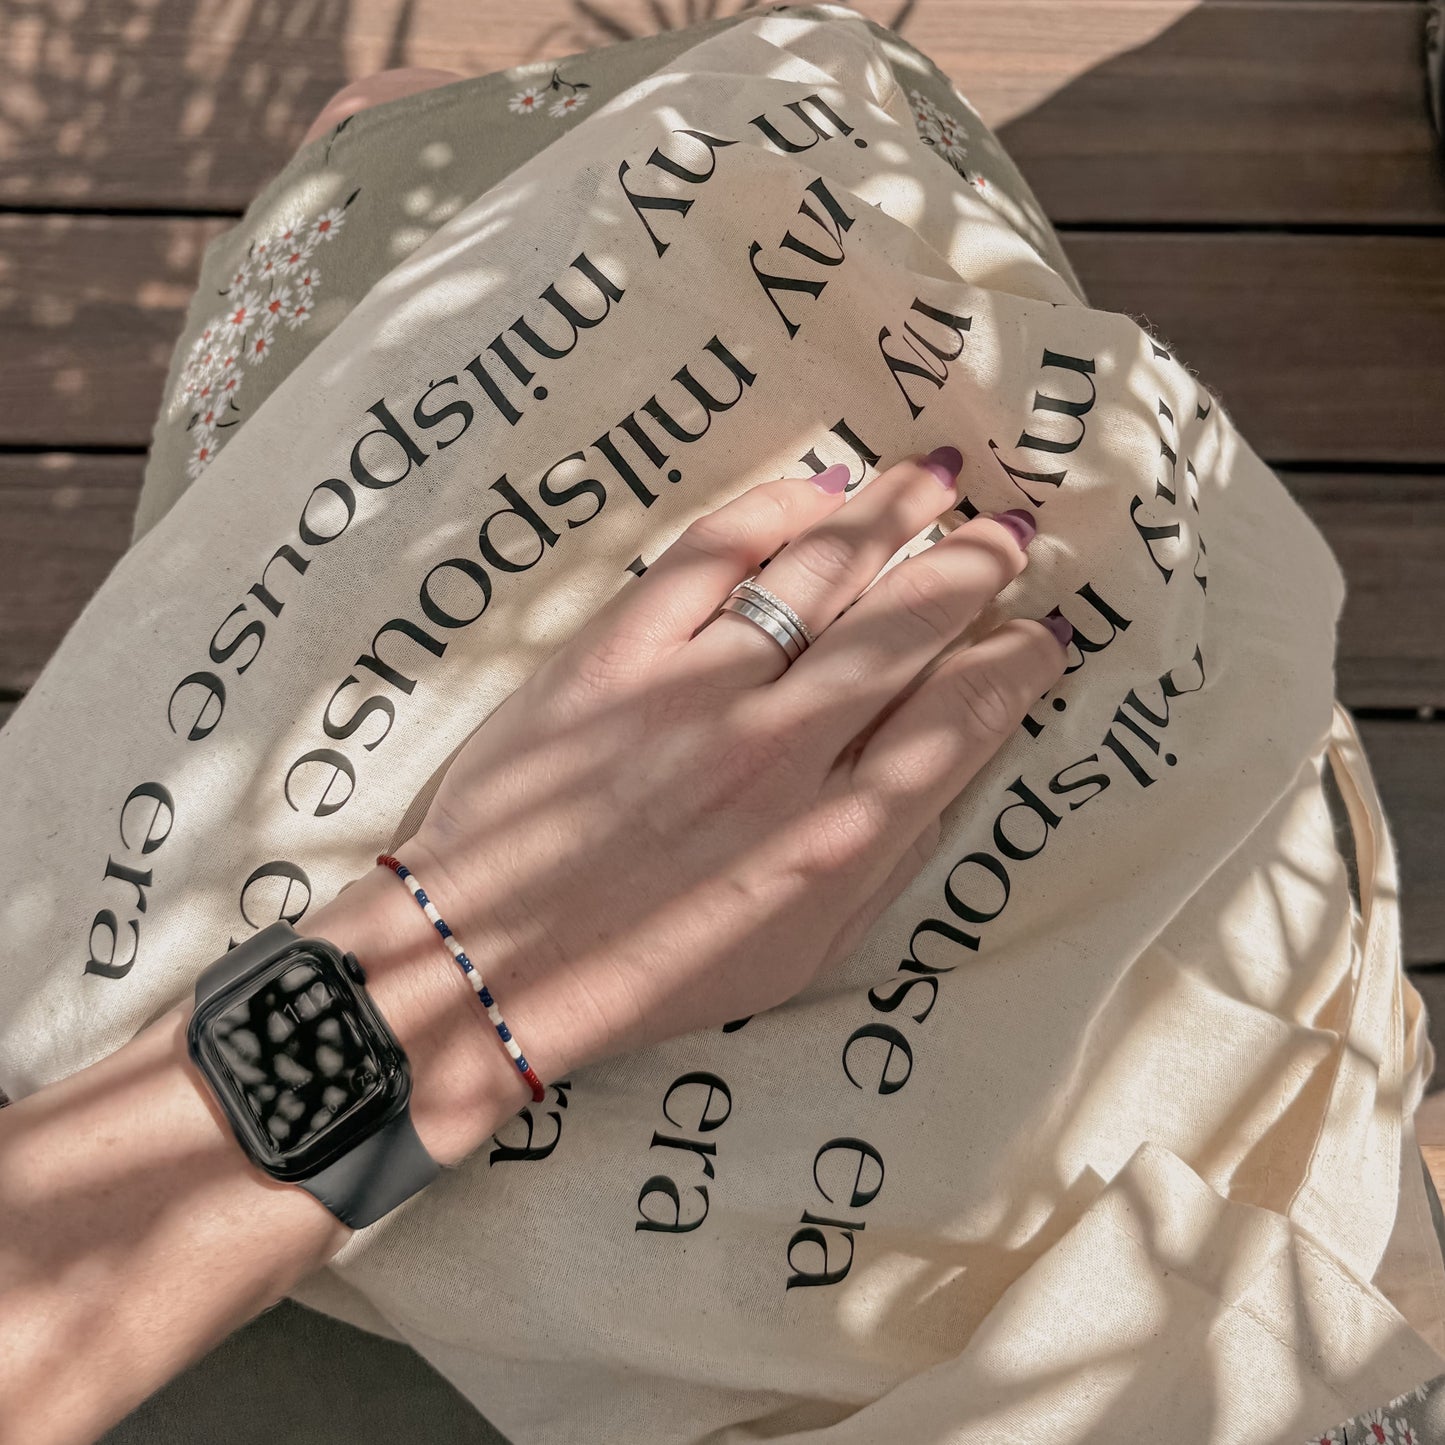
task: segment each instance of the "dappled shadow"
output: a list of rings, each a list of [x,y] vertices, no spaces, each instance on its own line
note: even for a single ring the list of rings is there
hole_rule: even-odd
[[[862,1262],[877,1267],[878,1328],[947,1338],[952,1349],[966,1343],[996,1300],[972,1292],[973,1276],[1014,1269],[1017,1278],[1066,1238],[1105,1185],[1099,1172],[1070,1163],[1069,1136],[1083,1131],[1088,1108],[1107,1105],[1111,1070],[1124,1069],[1131,1046],[1131,1007],[1155,995],[1174,1004],[1204,983],[1238,1005],[1240,1018],[1257,1023],[1283,1015],[1299,1032],[1275,1053],[1247,1049],[1245,1036],[1220,1041],[1222,1058],[1229,1050],[1229,1078],[1216,1111],[1204,1114],[1167,1094],[1167,1080],[1137,1102],[1139,1133],[1163,1138],[1208,1181],[1227,1193],[1240,1175],[1239,1197],[1275,1204],[1286,1162],[1270,1152],[1270,1132],[1257,1130],[1256,1155],[1233,1158],[1221,1140],[1237,1133],[1264,1089],[1296,1084],[1309,1048],[1323,1053],[1328,1040],[1306,1034],[1337,1029],[1345,985],[1320,975],[1343,958],[1335,946],[1348,905],[1339,864],[1294,858],[1267,832],[1255,858],[1240,859],[1234,876],[1225,869],[1218,896],[1202,897],[1198,957],[1181,958],[1165,939],[1138,959],[1103,959],[1057,980],[1058,990],[1093,998],[1097,1008],[1078,1040],[1056,1057],[1057,1077],[1035,1068],[1020,1078],[1018,1107],[1037,1123],[1012,1147],[1033,1169],[1014,1196],[990,1200],[993,1216],[920,1267],[907,1240],[881,1244]],[[600,589],[618,580],[610,557],[571,557],[566,578],[540,582],[524,607],[495,611],[492,664],[503,684],[515,685],[542,653],[565,640],[567,628],[554,617],[570,589]],[[1042,1360],[1011,1378],[997,1371],[995,1398],[1008,1403],[1110,1372],[1118,1383],[1118,1399],[1148,1399],[1167,1421],[1169,1400],[1158,1397],[1161,1378],[1146,1377],[1132,1348],[1074,1358]],[[1240,971],[1226,931],[1231,909],[1249,891],[1256,924],[1273,922],[1279,931],[1269,978],[1262,967]],[[413,567],[476,526],[476,516],[429,521],[407,536],[399,566]],[[566,898],[576,863],[569,858],[522,881],[531,892]],[[257,777],[284,771],[290,740],[279,731],[264,739],[253,760]],[[491,820],[498,833],[523,829],[550,801],[541,789],[524,807]],[[999,1162],[970,1160],[961,1149],[939,1156],[939,1171],[983,1171]],[[354,864],[349,843],[331,857],[315,848],[320,871],[332,877]],[[328,679],[315,679],[296,704],[309,717],[324,705]],[[607,770],[582,767],[566,786],[581,791],[607,786]],[[1228,1242],[1222,1225],[1206,1232],[1183,1266]],[[624,845],[621,826],[596,841],[595,857]],[[1086,920],[1044,916],[1041,922],[1063,934]],[[357,521],[355,537],[387,520],[384,509]],[[1167,1340],[1172,1316],[1163,1309],[1149,1323]],[[413,304],[426,289],[424,274],[398,304]],[[1297,911],[1283,900],[1301,887],[1307,903]],[[1055,1001],[1047,995],[1028,1000],[1029,1007],[1046,1012]],[[965,1140],[973,1120],[948,1121]],[[434,676],[435,702],[453,702]],[[1149,1218],[1148,1200],[1126,1201]],[[966,968],[956,983],[966,998],[969,980]],[[528,749],[519,745],[514,762],[523,767]],[[1300,1314],[1308,1314],[1306,1291],[1300,1290]],[[1187,1343],[1202,1352],[1208,1341],[1199,1337]],[[518,205],[541,198],[523,191]],[[812,438],[799,431],[798,450]],[[216,800],[217,820],[227,803]]]

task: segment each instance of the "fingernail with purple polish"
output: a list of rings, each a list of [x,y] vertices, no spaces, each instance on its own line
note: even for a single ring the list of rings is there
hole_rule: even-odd
[[[1057,607],[1042,620],[1042,625],[1049,629],[1059,642],[1061,646],[1067,648],[1074,636],[1074,629]]]
[[[924,468],[932,473],[942,485],[953,491],[958,477],[962,469],[963,461],[961,451],[951,446],[944,446],[935,449],[928,455],[923,464]]]
[[[993,514],[992,519],[1011,533],[1014,537],[1020,549],[1027,549],[1037,532],[1037,525],[1031,513],[1021,509],[1014,509]]]
[[[846,464],[835,463],[811,478],[812,482],[822,491],[831,495],[836,495],[846,489],[850,479],[850,472]]]

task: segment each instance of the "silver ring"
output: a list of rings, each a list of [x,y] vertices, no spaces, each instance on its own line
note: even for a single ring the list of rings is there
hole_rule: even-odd
[[[733,588],[734,592],[745,592],[751,594],[760,602],[771,607],[776,613],[780,614],[780,619],[793,628],[800,636],[805,647],[816,643],[816,638],[804,622],[794,610],[774,594],[757,582],[755,578],[748,578]]]
[[[763,606],[749,598],[734,592],[729,595],[720,608],[720,612],[730,612],[756,625],[775,641],[784,652],[790,663],[796,660],[806,646],[785,624],[782,620]]]

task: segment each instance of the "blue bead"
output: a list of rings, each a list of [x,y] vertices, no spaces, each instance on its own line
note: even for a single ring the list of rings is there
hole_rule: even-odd
[[[493,1006],[494,1000],[487,989],[484,986],[479,992],[479,996],[484,1006],[489,1009]]]
[[[452,931],[444,920],[438,920],[436,926],[438,930],[444,938],[452,936]]]
[[[421,906],[425,907],[430,901],[425,891],[419,887],[414,895]]]
[[[524,1074],[530,1066],[524,1056],[520,1056],[515,1061],[520,1072]]]
[[[505,1023],[497,1025],[497,1031],[504,1042],[511,1040],[511,1034]]]
[[[471,962],[464,951],[459,951],[455,956],[458,963],[465,969],[470,971],[472,967]]]

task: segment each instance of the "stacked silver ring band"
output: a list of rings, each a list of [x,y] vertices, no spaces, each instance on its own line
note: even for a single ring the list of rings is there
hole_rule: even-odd
[[[780,646],[791,663],[816,640],[808,627],[793,609],[750,577],[734,587],[720,610],[729,611],[753,623],[766,633]]]

